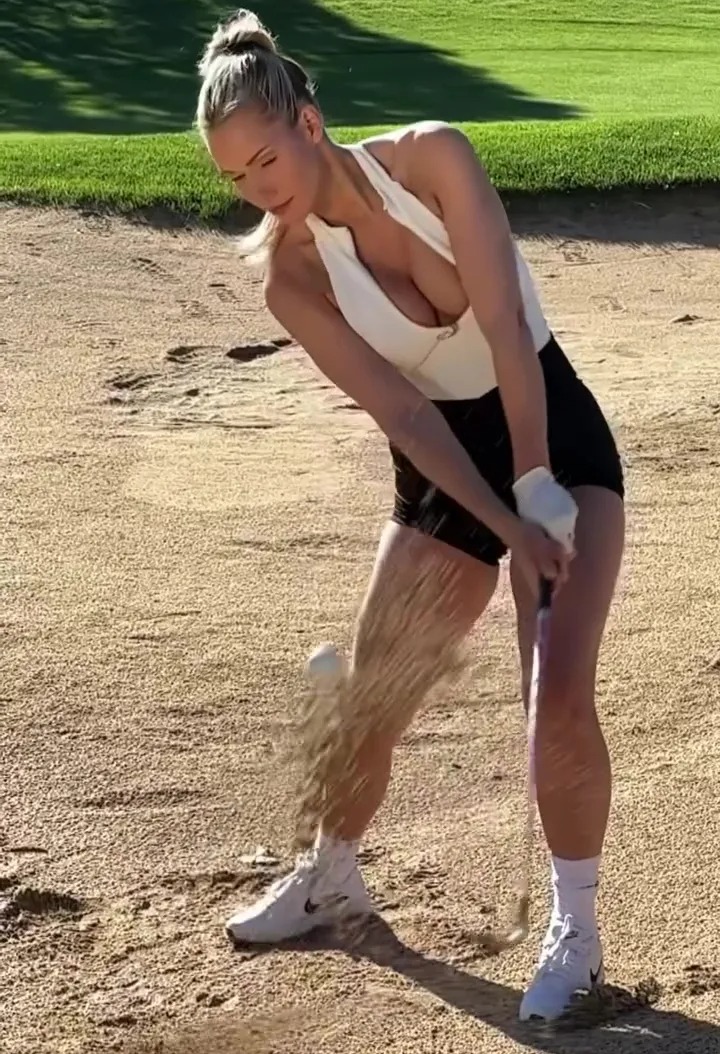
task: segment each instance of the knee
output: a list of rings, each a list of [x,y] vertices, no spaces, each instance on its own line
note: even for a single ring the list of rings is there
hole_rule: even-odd
[[[579,663],[565,652],[561,655],[549,656],[542,674],[539,703],[546,727],[550,725],[566,731],[578,728],[596,721],[594,693],[594,665]],[[524,684],[525,698],[529,699],[530,675],[529,670]]]

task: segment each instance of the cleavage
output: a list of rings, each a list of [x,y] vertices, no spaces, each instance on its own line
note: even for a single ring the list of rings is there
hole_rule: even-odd
[[[401,314],[416,325],[427,328],[435,328],[452,324],[467,310],[467,301],[453,266],[436,253],[413,233],[384,213],[379,218],[351,231],[358,260]],[[424,290],[432,288],[434,293],[432,303]]]

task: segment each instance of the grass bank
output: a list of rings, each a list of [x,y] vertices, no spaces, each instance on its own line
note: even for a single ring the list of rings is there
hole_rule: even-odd
[[[552,122],[510,122],[462,125],[501,192],[513,194],[604,190],[628,187],[647,188],[720,183],[720,119],[698,116],[689,118],[626,119]],[[124,212],[154,207],[205,220],[221,219],[236,206],[229,189],[212,170],[199,139],[189,133],[126,136],[10,133],[0,137],[0,198],[25,204],[87,206]],[[334,128],[334,136],[341,142],[356,141],[380,128]]]

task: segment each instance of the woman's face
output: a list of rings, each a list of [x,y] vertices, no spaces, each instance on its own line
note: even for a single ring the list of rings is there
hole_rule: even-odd
[[[312,210],[318,194],[321,168],[320,144],[323,138],[322,118],[314,107],[307,105],[301,109],[296,126],[291,126],[283,118],[272,118],[251,108],[239,108],[207,136],[208,148],[218,169],[232,180],[238,195],[261,210],[272,213],[288,225],[303,221]]]

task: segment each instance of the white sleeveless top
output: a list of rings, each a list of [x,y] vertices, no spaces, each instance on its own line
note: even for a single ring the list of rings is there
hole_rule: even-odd
[[[476,321],[471,306],[453,326],[427,327],[409,320],[384,292],[358,258],[351,231],[346,227],[331,226],[312,213],[307,223],[327,272],[340,311],[351,328],[379,354],[391,363],[427,397],[434,400],[479,398],[497,386],[491,350]],[[383,201],[385,209],[394,220],[410,230],[436,252],[454,265],[455,261],[447,231],[442,221],[417,198],[389,175],[377,159],[361,143],[350,147],[360,167]],[[516,262],[526,321],[538,353],[551,337],[527,263],[515,246]]]

